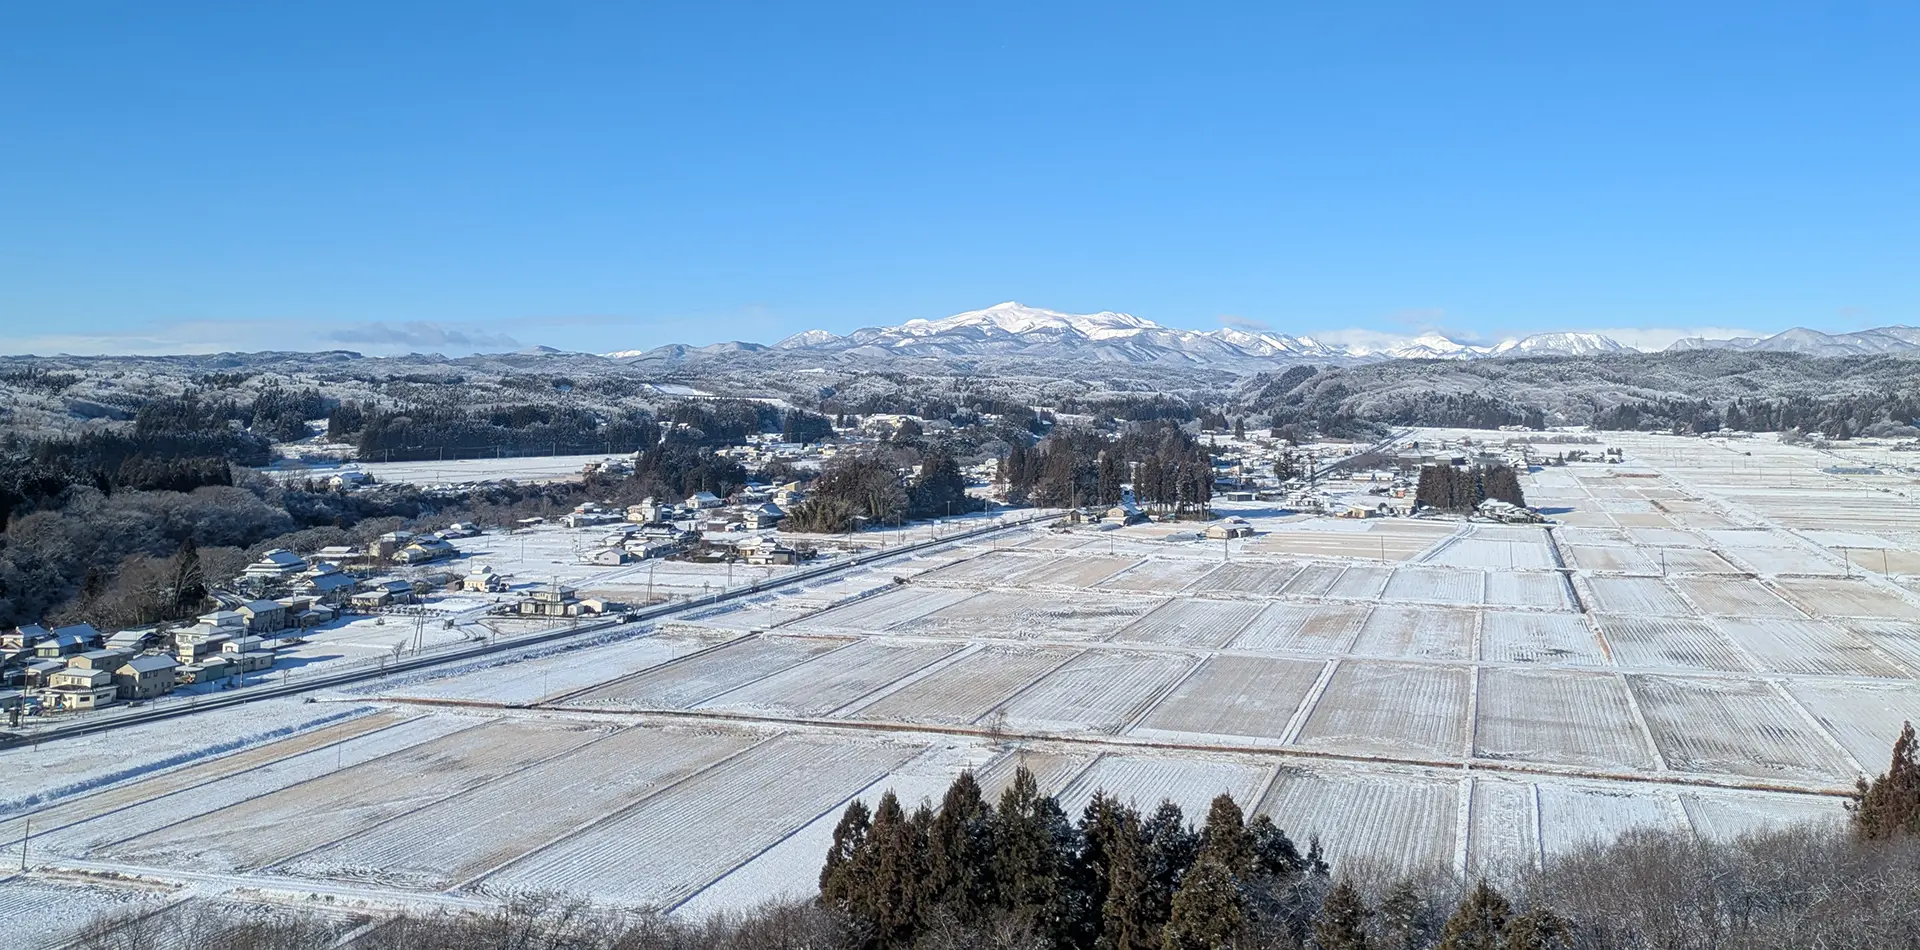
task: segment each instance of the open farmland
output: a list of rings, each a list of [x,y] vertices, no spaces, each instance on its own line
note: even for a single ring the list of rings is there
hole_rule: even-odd
[[[1920,577],[1920,523],[1873,486],[1820,473],[1833,458],[1811,448],[1624,435],[1625,462],[1539,469],[1523,478],[1531,502],[1554,514],[1551,527],[1421,519],[1322,520],[1247,504],[1252,537],[1204,540],[1176,525],[1021,527],[852,570],[744,601],[701,605],[661,622],[617,627],[594,640],[397,675],[311,705],[281,700],[139,728],[162,752],[100,766],[110,735],[73,741],[96,750],[95,765],[62,747],[0,750],[8,815],[33,819],[33,862],[51,872],[129,875],[163,888],[208,882],[294,896],[339,888],[398,901],[492,902],[535,888],[703,915],[737,908],[766,895],[804,896],[844,803],[895,788],[911,804],[937,797],[960,768],[974,768],[991,797],[1024,765],[1075,809],[1099,788],[1151,805],[1168,796],[1194,815],[1221,790],[1270,815],[1300,841],[1319,834],[1330,858],[1503,873],[1636,827],[1674,828],[1718,838],[1777,821],[1831,818],[1861,770],[1880,770],[1902,720],[1920,717]],[[19,847],[19,824],[0,820],[0,847]],[[1809,505],[1840,513],[1829,525]]]

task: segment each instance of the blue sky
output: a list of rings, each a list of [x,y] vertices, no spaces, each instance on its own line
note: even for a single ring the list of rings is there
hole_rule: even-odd
[[[1066,311],[1123,310],[1169,325],[1208,329],[1236,319],[1288,332],[1437,330],[1479,339],[1545,329],[1774,331],[1799,324],[1833,331],[1920,320],[1920,231],[1918,5],[1900,4],[1256,4],[1225,6],[1086,4],[109,4],[78,2],[10,6],[0,50],[0,352],[104,352],[287,348],[472,351],[537,343],[595,351],[896,323],[1015,300]]]

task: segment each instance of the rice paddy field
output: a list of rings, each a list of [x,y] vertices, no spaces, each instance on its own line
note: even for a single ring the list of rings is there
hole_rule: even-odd
[[[1707,440],[1623,434],[1624,462],[1534,468],[1522,482],[1550,524],[1513,526],[1442,519],[1318,520],[1254,503],[1222,506],[1254,524],[1252,537],[1207,541],[1165,525],[1019,527],[740,605],[711,606],[604,641],[435,670],[304,703],[287,699],[1,754],[0,853],[18,854],[31,821],[30,871],[0,883],[32,906],[145,906],[208,884],[285,897],[340,896],[366,906],[472,906],[539,889],[699,916],[808,892],[839,809],[893,788],[911,803],[933,798],[964,767],[995,791],[1023,764],[1075,809],[1100,788],[1148,806],[1170,798],[1195,816],[1225,791],[1303,839],[1317,834],[1331,857],[1499,875],[1634,828],[1659,827],[1719,838],[1788,821],[1835,821],[1856,777],[1881,770],[1901,722],[1920,715],[1920,513],[1913,476],[1891,466],[1860,475],[1860,456],[1761,439]]]

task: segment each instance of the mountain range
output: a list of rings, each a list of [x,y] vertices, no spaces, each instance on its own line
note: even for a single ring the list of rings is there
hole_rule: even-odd
[[[863,328],[844,335],[810,329],[770,345],[734,341],[697,347],[681,344],[604,354],[638,363],[675,364],[743,353],[861,359],[1019,357],[1259,371],[1285,362],[1359,363],[1401,359],[1466,360],[1535,357],[1592,356],[1635,351],[1604,335],[1587,332],[1551,332],[1510,339],[1491,345],[1468,344],[1436,333],[1386,340],[1375,345],[1342,344],[1315,338],[1228,327],[1209,331],[1170,328],[1126,313],[1070,314],[1008,302],[935,320],[915,319],[897,326]],[[1721,340],[1690,338],[1674,343],[1670,351],[1715,348],[1806,353],[1821,356],[1920,352],[1920,330],[1902,326],[1835,335],[1797,328],[1770,337]]]

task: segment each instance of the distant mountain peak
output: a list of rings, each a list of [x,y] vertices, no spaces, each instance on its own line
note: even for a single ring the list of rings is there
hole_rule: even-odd
[[[1463,359],[1589,355],[1626,350],[1620,343],[1594,333],[1544,333],[1487,346],[1463,343],[1436,332],[1369,346],[1331,345],[1311,337],[1235,327],[1204,331],[1170,327],[1120,311],[1074,314],[1007,301],[937,319],[911,319],[897,326],[866,327],[844,335],[813,329],[786,337],[770,349],[796,353],[846,354],[852,358],[918,357],[935,359],[1009,356],[1216,367],[1229,371],[1262,370],[1283,362],[1309,360],[1343,362],[1391,359]],[[752,344],[717,344],[703,347],[671,346],[609,354],[616,357],[675,363],[704,356],[763,349]]]

